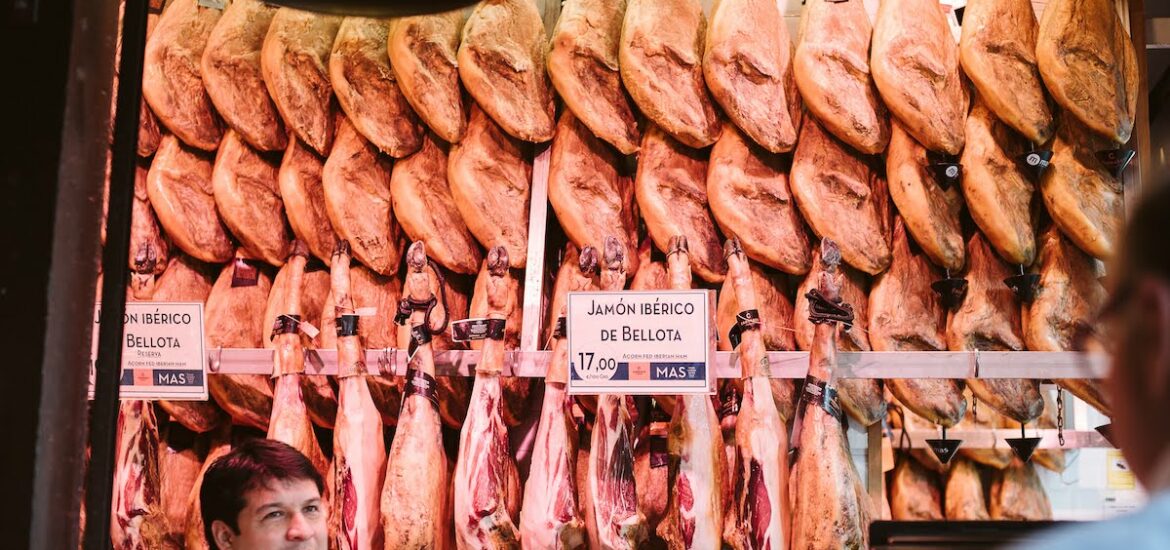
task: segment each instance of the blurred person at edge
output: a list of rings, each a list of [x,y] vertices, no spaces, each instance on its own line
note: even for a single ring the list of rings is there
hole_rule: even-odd
[[[1170,549],[1170,182],[1148,189],[1128,223],[1119,257],[1110,267],[1111,296],[1092,329],[1112,353],[1112,363],[1106,386],[1113,411],[1112,432],[1130,467],[1149,495],[1147,506],[1136,512],[1105,521],[1086,523],[1044,533],[1017,546],[1021,550],[1066,550],[1120,548],[1127,550]]]
[[[254,439],[246,442],[215,461],[207,471],[200,489],[201,509],[206,537],[212,550],[327,550],[326,507],[321,499],[324,486],[321,476],[305,456],[289,445],[269,439]]]

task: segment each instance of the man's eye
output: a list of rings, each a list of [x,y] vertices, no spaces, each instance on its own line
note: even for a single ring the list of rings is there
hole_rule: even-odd
[[[314,514],[318,512],[319,512],[320,508],[318,505],[307,505],[304,509],[304,513]]]
[[[272,511],[265,515],[263,519],[265,520],[276,519],[283,516],[283,511]]]

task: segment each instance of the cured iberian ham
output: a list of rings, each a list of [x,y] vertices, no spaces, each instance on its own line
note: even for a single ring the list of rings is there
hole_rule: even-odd
[[[359,321],[357,306],[350,291],[350,259],[348,242],[338,241],[332,259],[331,279],[335,313],[339,398],[338,414],[333,435],[335,492],[333,496],[334,516],[339,522],[335,538],[339,550],[377,550],[384,546],[383,533],[380,524],[380,495],[385,474],[386,454],[380,413],[375,405],[365,378],[367,374],[363,349],[358,335]]]
[[[839,323],[852,323],[853,310],[841,300],[838,279],[838,268],[842,257],[834,241],[823,239],[820,261],[823,267],[818,287],[809,291],[810,318],[816,325],[804,395],[798,407],[793,439],[799,447],[791,482],[801,490],[794,492],[791,549],[849,548],[854,549],[866,548],[868,527],[873,514],[858,473],[848,452],[844,422],[833,385]]]
[[[576,475],[578,448],[578,432],[575,420],[572,416],[572,399],[567,395],[568,371],[568,343],[564,328],[566,309],[562,301],[553,338],[553,353],[545,383],[544,398],[532,456],[532,465],[525,487],[520,526],[521,544],[527,549],[569,550],[586,548],[586,532],[580,505]],[[597,269],[598,261],[596,250],[587,245],[577,257],[577,269],[567,268],[562,270],[566,278],[568,291],[590,290],[594,285],[591,276]]]
[[[646,542],[649,532],[645,517],[639,509],[634,477],[633,424],[626,396],[617,394],[603,394],[598,397],[596,419],[591,437],[584,499],[588,504],[585,514],[591,549],[637,549]],[[616,239],[606,239],[601,278],[601,290],[611,291],[622,290],[625,285],[626,276],[623,259],[627,251],[622,250]]]
[[[488,549],[519,548],[519,532],[516,526],[519,514],[520,488],[518,471],[509,450],[508,435],[502,412],[502,389],[501,376],[503,368],[505,322],[508,315],[510,275],[508,267],[508,253],[504,247],[498,245],[490,250],[486,261],[488,273],[488,338],[484,341],[467,416],[462,428],[454,482],[455,531],[458,547],[462,549]]]
[[[433,353],[431,317],[435,298],[424,245],[417,241],[407,250],[406,278],[399,310],[409,312],[409,317],[395,319],[401,324],[410,323],[411,330],[398,330],[399,346],[415,349],[409,360],[405,393],[394,439],[390,448],[381,501],[381,509],[386,548],[422,548],[442,550],[454,547],[448,491],[449,484],[448,461],[443,446]],[[447,315],[445,303],[443,316]]]
[[[673,549],[719,548],[722,542],[724,514],[722,487],[725,460],[720,425],[709,395],[701,394],[688,394],[677,397],[669,428],[667,443],[669,500],[665,517],[657,528],[657,533]],[[671,239],[668,262],[671,289],[679,290],[691,290],[691,275],[686,238],[681,235]]]
[[[785,426],[774,401],[770,379],[770,368],[760,330],[761,323],[747,257],[737,239],[732,238],[725,245],[730,277],[739,309],[736,325],[741,339],[738,349],[744,377],[744,390],[735,428],[734,507],[735,525],[725,525],[728,543],[739,549],[780,549],[786,547],[790,529],[788,482],[788,443]]]

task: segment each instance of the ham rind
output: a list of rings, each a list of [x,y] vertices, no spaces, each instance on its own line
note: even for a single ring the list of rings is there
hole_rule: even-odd
[[[150,548],[165,548],[165,538],[171,531],[167,517],[162,506],[158,453],[159,439],[158,426],[151,403],[143,400],[126,400],[121,403],[118,419],[112,505],[110,523],[110,530],[113,548],[117,550],[132,550]]]
[[[744,391],[735,427],[734,512],[735,524],[725,526],[724,537],[736,547],[753,549],[784,548],[791,529],[788,488],[788,444],[785,427],[772,395],[771,373],[760,328],[743,330],[739,351],[744,372]],[[747,259],[738,240],[730,239],[725,246],[729,267],[729,275],[739,308],[743,311],[756,310],[755,292]]]
[[[658,526],[657,532],[671,548],[698,549],[720,547],[723,537],[724,515],[722,488],[725,466],[720,425],[709,395],[688,394],[677,397],[668,433],[667,448],[670,468],[668,480],[669,500],[666,516]],[[672,288],[678,290],[690,290],[692,281],[685,239],[677,236],[672,242],[668,263]]]
[[[267,434],[268,438],[285,443],[295,448],[307,457],[324,477],[328,471],[328,463],[317,442],[302,394],[300,379],[304,372],[304,346],[298,331],[275,334],[274,374],[276,378],[272,415]],[[277,298],[282,306],[282,316],[297,318],[301,315],[301,292],[307,253],[305,245],[296,240],[288,265],[290,281],[285,288],[285,295]]]
[[[385,535],[385,548],[429,548],[442,550],[454,547],[449,489],[448,461],[443,446],[439,407],[423,393],[410,390],[404,397],[394,439],[390,448],[381,500],[382,525]],[[407,273],[403,294],[423,303],[434,297],[431,278],[428,274],[426,253],[422,242],[415,242],[407,252]],[[432,342],[419,344],[409,366],[423,382],[435,374]],[[413,311],[409,320],[412,326],[424,325],[426,311]],[[409,331],[401,326],[398,331],[398,347],[409,347]]]
[[[578,433],[576,424],[571,414],[572,402],[565,389],[568,381],[568,343],[564,335],[554,337],[553,354],[546,378],[544,399],[533,450],[530,472],[526,484],[520,516],[520,534],[522,547],[561,550],[586,548],[587,535],[578,497],[577,477]],[[580,255],[574,254],[564,261],[571,261],[573,265],[561,271],[563,279],[561,283],[565,292],[588,290],[593,286],[590,276],[596,268],[597,256],[594,248],[586,247]],[[558,310],[560,316],[565,315],[566,310],[563,299]]]
[[[340,550],[368,550],[384,547],[380,510],[381,494],[385,474],[386,454],[381,418],[367,384],[363,349],[358,334],[343,333],[339,330],[337,335],[339,404],[333,442],[335,491],[332,499],[334,517],[339,519],[335,542]],[[347,243],[340,241],[335,249],[332,262],[331,279],[337,321],[334,326],[344,326],[343,315],[349,315],[357,323],[355,303],[350,292],[350,257]]]
[[[646,519],[639,509],[634,474],[633,427],[626,396],[615,394],[603,394],[598,397],[597,414],[590,443],[587,469],[586,498],[589,507],[585,513],[591,548],[622,549],[638,548],[645,543],[649,535]],[[625,285],[626,274],[623,267],[623,257],[628,251],[622,250],[616,239],[607,239],[601,281],[601,290],[621,290]]]
[[[803,410],[803,418],[798,421],[799,436],[795,438],[799,446],[791,483],[801,489],[793,495],[792,535],[790,548],[868,548],[868,529],[873,514],[870,501],[848,452],[845,430],[839,414],[831,414],[819,402],[803,399],[798,408]],[[825,381],[825,393],[830,391],[836,361],[838,322],[830,320],[816,325],[810,360],[809,376]],[[825,238],[821,246],[821,262],[824,267],[819,280],[819,291],[829,302],[840,298],[837,280],[837,270],[841,257],[835,243]]]
[[[455,470],[454,503],[456,540],[459,547],[469,549],[492,548],[519,548],[519,533],[515,523],[519,515],[520,487],[518,471],[509,451],[508,435],[502,412],[502,386],[500,378],[503,366],[504,341],[490,338],[484,341],[481,360],[477,367],[471,402],[460,436],[459,454]],[[489,250],[487,261],[489,275],[488,288],[489,318],[507,319],[510,275],[508,269],[508,254],[502,246]]]

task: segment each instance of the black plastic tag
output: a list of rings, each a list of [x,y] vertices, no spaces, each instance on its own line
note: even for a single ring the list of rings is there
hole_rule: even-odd
[[[1133,149],[1125,148],[1123,149],[1115,149],[1096,152],[1097,158],[1111,173],[1115,178],[1119,178],[1136,154]]]
[[[737,314],[736,319],[736,323],[729,329],[728,338],[733,349],[737,348],[742,340],[742,333],[746,330],[754,329],[760,327],[760,315],[757,309],[743,311]]]
[[[301,319],[301,315],[291,315],[283,314],[276,317],[270,336],[270,340],[274,339],[276,335],[284,334],[295,333],[299,330]]]
[[[344,314],[335,318],[335,322],[337,334],[338,337],[346,337],[358,335],[358,316],[354,314]]]
[[[258,282],[259,270],[245,259],[237,257],[233,263],[233,271],[231,285],[232,288],[241,287],[257,286]]]
[[[953,309],[961,305],[967,293],[968,283],[966,279],[950,277],[935,281],[931,284],[931,288],[940,295],[941,300],[946,308]]]
[[[657,468],[666,467],[669,463],[669,456],[667,450],[667,438],[660,435],[652,435],[649,440],[650,452],[649,460],[651,468]]]
[[[927,439],[926,442],[932,451],[942,464],[947,465],[955,455],[963,440],[953,439]]]
[[[488,339],[503,340],[506,324],[506,319],[475,318],[456,321],[451,324],[453,340],[462,342]]]
[[[806,377],[803,390],[796,408],[790,439],[790,445],[794,453],[799,448],[800,442],[800,436],[806,409],[812,405],[817,405],[840,422],[844,422],[836,390],[830,386],[824,381],[810,375]]]
[[[416,325],[411,328],[410,334],[410,338],[408,346],[408,362],[412,360],[419,347],[424,344],[428,344],[432,341],[432,337],[428,329],[423,325]]]
[[[807,376],[805,381],[802,399],[804,399],[806,404],[817,404],[830,415],[839,420],[842,420],[842,410],[839,401],[836,389],[831,386],[825,381],[812,376]]]
[[[566,319],[563,315],[557,318],[553,334],[553,338],[565,338],[567,335]]]
[[[406,379],[406,385],[403,402],[405,403],[405,398],[415,395],[419,395],[429,400],[436,411],[439,411],[439,402],[437,394],[437,387],[436,380],[431,375],[413,368],[407,370]]]
[[[1039,180],[1042,175],[1048,168],[1053,154],[1052,150],[1032,150],[1020,155],[1017,159],[1018,163],[1025,171],[1029,173],[1034,180]]]
[[[1004,283],[1013,291],[1021,302],[1030,303],[1034,300],[1039,289],[1040,274],[1034,273],[1022,273],[1004,279]]]
[[[1020,438],[1005,438],[1005,440],[1022,462],[1029,462],[1031,457],[1041,441],[1041,437],[1022,437]]]
[[[928,156],[929,167],[936,183],[944,190],[948,190],[953,187],[959,185],[962,175],[962,167],[957,158],[949,155],[944,155],[929,153]]]

